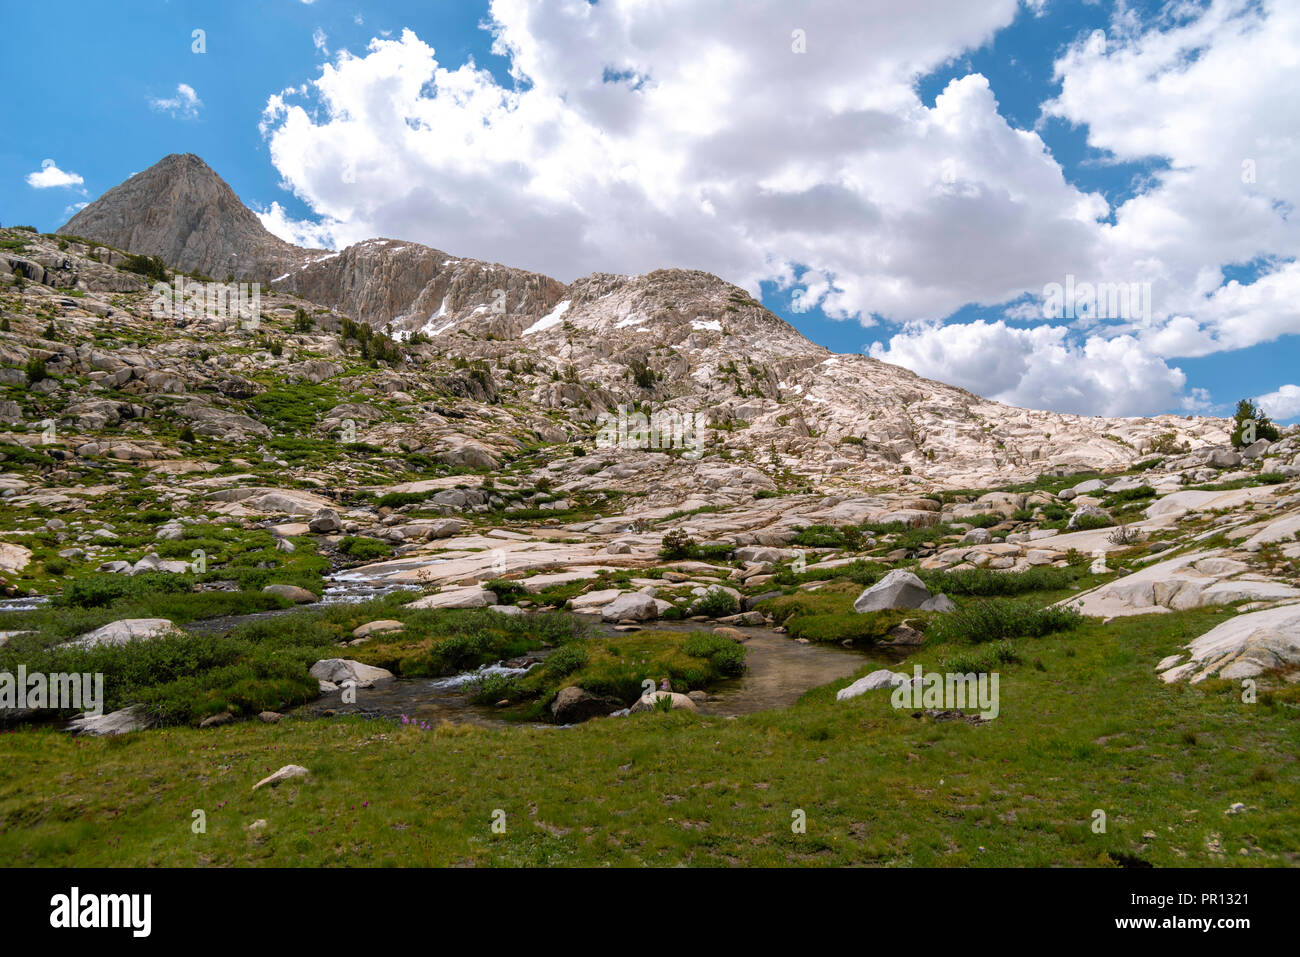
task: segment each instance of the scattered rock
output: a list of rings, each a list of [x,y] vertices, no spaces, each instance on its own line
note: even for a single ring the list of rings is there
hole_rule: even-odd
[[[266,586],[261,590],[265,593],[274,594],[292,601],[297,604],[309,604],[319,602],[319,597],[307,589],[287,584],[271,584]]]
[[[256,783],[251,790],[257,790],[266,785],[275,787],[287,780],[310,775],[308,768],[297,765],[290,764],[282,767],[272,774]]]
[[[315,511],[311,516],[308,526],[310,531],[317,534],[336,534],[344,531],[344,525],[338,513],[333,508],[323,507]]]
[[[623,703],[616,698],[594,695],[577,686],[570,686],[561,689],[550,706],[555,724],[574,724],[583,722],[595,717],[607,716],[623,707]]]
[[[352,633],[354,638],[367,638],[375,634],[401,631],[404,627],[403,622],[396,620],[375,620],[361,625],[354,629]]]
[[[652,596],[636,592],[627,592],[620,595],[602,609],[602,617],[603,621],[621,621],[626,619],[635,622],[651,620],[659,616],[658,606]]]

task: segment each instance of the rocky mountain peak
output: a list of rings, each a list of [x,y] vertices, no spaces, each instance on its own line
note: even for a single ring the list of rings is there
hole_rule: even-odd
[[[222,279],[229,275],[242,280],[266,279],[300,263],[310,254],[272,235],[242,202],[227,183],[199,157],[193,154],[172,154],[115,187],[76,214],[56,232],[63,235],[83,237],[138,254],[158,256],[174,268]]]

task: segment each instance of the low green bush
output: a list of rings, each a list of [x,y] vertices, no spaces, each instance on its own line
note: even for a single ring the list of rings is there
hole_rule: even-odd
[[[935,642],[946,644],[978,644],[1018,637],[1036,637],[1077,627],[1081,620],[1081,615],[1073,609],[1050,607],[1042,608],[1027,602],[1001,601],[981,601],[965,605],[956,611],[939,616],[929,625],[928,634]]]
[[[389,556],[391,552],[391,546],[387,543],[377,539],[363,536],[346,536],[339,540],[338,547],[340,552],[356,560],[367,561]]]
[[[739,610],[739,604],[735,596],[719,587],[711,587],[690,606],[690,613],[697,615],[704,615],[715,618],[736,614]]]
[[[1067,587],[1077,581],[1084,572],[1078,568],[1058,568],[1050,565],[1033,567],[1020,572],[999,571],[982,568],[942,571],[919,571],[919,575],[931,591],[954,595],[991,596],[1021,594],[1026,592],[1058,590]]]

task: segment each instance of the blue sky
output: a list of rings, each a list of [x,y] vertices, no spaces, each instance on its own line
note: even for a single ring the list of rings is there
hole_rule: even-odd
[[[1237,0],[1180,4],[995,0],[980,12],[934,0],[873,24],[883,5],[744,3],[666,0],[659,17],[613,1],[583,10],[555,2],[233,2],[214,4],[141,0],[129,16],[100,2],[48,3],[41,12],[62,28],[0,33],[0,56],[12,111],[40,118],[9,123],[0,144],[0,221],[56,229],[75,208],[170,152],[198,153],[256,210],[275,209],[276,231],[338,244],[381,233],[571,278],[596,269],[637,273],[660,265],[697,266],[761,291],[763,302],[814,340],[838,351],[865,351],[1006,402],[1108,414],[1226,413],[1240,396],[1269,396],[1279,420],[1300,418],[1295,309],[1287,304],[1297,241],[1286,178],[1294,178],[1296,74],[1257,68],[1261,90],[1293,108],[1249,111],[1218,91],[1211,70],[1236,62],[1271,64],[1300,45],[1285,5]],[[1157,316],[1148,327],[1065,322],[1053,340],[1035,306],[1043,289],[1067,272],[1102,281],[1155,277]],[[1235,177],[1239,154],[1260,169],[1246,196],[1224,200],[1206,172],[1221,164]],[[933,184],[891,183],[899,169],[935,170],[942,161],[954,170]],[[49,161],[73,181],[42,189],[27,181]],[[1240,141],[1231,151],[1197,126],[1197,110],[1222,117],[1219,138]],[[356,181],[339,182],[334,156],[358,166]],[[1226,281],[1252,287],[1270,295],[1224,295]],[[807,31],[807,54],[793,55],[792,30]],[[334,103],[318,79],[335,70]],[[206,53],[193,52],[193,31],[202,29]],[[1186,37],[1176,57],[1160,41]]]

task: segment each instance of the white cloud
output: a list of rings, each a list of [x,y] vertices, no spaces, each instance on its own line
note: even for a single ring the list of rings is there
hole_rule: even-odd
[[[1062,91],[1044,113],[1086,127],[1089,142],[1120,160],[1164,159],[1140,194],[1113,211],[1102,196],[1073,187],[1037,132],[1009,125],[983,75],[955,78],[929,107],[915,94],[914,79],[982,44],[1023,11],[1017,0],[935,0],[922,4],[810,0],[795,11],[779,0],[751,0],[742,18],[723,0],[607,0],[596,5],[555,0],[491,0],[494,51],[507,57],[518,84],[503,85],[471,63],[449,70],[414,32],[372,41],[362,56],[341,52],[308,87],[271,96],[262,120],[273,161],[288,186],[318,215],[334,246],[385,234],[572,279],[592,271],[642,272],[668,265],[707,269],[752,289],[767,278],[790,290],[798,310],[819,306],[833,317],[917,323],[937,319],[971,303],[1028,314],[1025,298],[1071,274],[1095,282],[1151,282],[1152,321],[1022,329],[989,321],[981,332],[1016,350],[964,385],[1028,404],[1077,409],[1086,400],[1134,412],[1203,402],[1164,359],[1238,348],[1300,330],[1300,268],[1286,264],[1300,252],[1300,227],[1289,213],[1300,199],[1300,112],[1293,109],[1300,49],[1300,7],[1264,0],[1213,0],[1203,9],[1180,4],[1152,28],[1120,3],[1109,37],[1068,46],[1056,65]],[[929,351],[977,333],[909,329],[889,341],[892,362],[923,364]],[[1222,286],[1222,266],[1264,258],[1277,265],[1253,285]],[[1255,183],[1241,182],[1244,159],[1255,161]],[[806,53],[791,52],[795,29],[806,37]]]
[[[203,105],[195,90],[187,84],[179,83],[174,96],[166,98],[154,98],[150,100],[150,107],[156,111],[169,113],[174,117],[186,119],[192,119],[197,117],[199,108]]]
[[[1081,344],[1071,343],[1067,327],[1042,325],[1019,328],[1004,323],[979,320],[971,323],[909,327],[885,344],[875,341],[868,352],[875,358],[907,367],[921,375],[959,386],[1005,403],[1097,415],[1139,415],[1184,404],[1185,374],[1149,353],[1132,336],[1089,337]],[[1187,408],[1195,406],[1199,397],[1187,399]]]
[[[26,181],[28,185],[37,189],[42,189],[60,187],[69,188],[82,185],[84,181],[83,177],[77,173],[60,169],[53,159],[46,159],[42,162],[40,170],[27,174]]]
[[[335,248],[333,236],[334,232],[340,228],[341,224],[329,222],[322,223],[308,220],[297,220],[290,217],[287,211],[277,202],[272,202],[270,209],[255,211],[265,228],[278,237],[293,244],[309,248]]]
[[[1267,415],[1280,421],[1284,421],[1300,417],[1300,386],[1293,384],[1285,384],[1275,391],[1259,396],[1255,400]]]
[[[1300,252],[1300,227],[1292,213],[1300,201],[1300,183],[1292,174],[1300,165],[1300,114],[1293,106],[1300,79],[1300,6],[1273,0],[1213,0],[1201,7],[1172,4],[1154,28],[1142,30],[1134,14],[1120,3],[1110,35],[1075,44],[1056,65],[1063,89],[1043,112],[1086,126],[1089,144],[1127,162],[1163,157],[1168,168],[1151,174],[1151,187],[1115,210],[1115,225],[1101,227],[1096,261],[1099,274],[1119,280],[1130,276],[1152,281],[1156,324],[1142,336],[1152,349],[1165,356],[1195,356],[1252,345],[1300,332],[1300,312],[1290,305],[1300,296],[1300,270],[1292,261]],[[1222,266],[1267,260],[1263,277],[1251,284],[1223,284]]]
[[[327,44],[328,37],[321,27],[317,27],[313,32],[312,38],[313,44],[316,50],[327,56],[329,55],[329,50]]]

